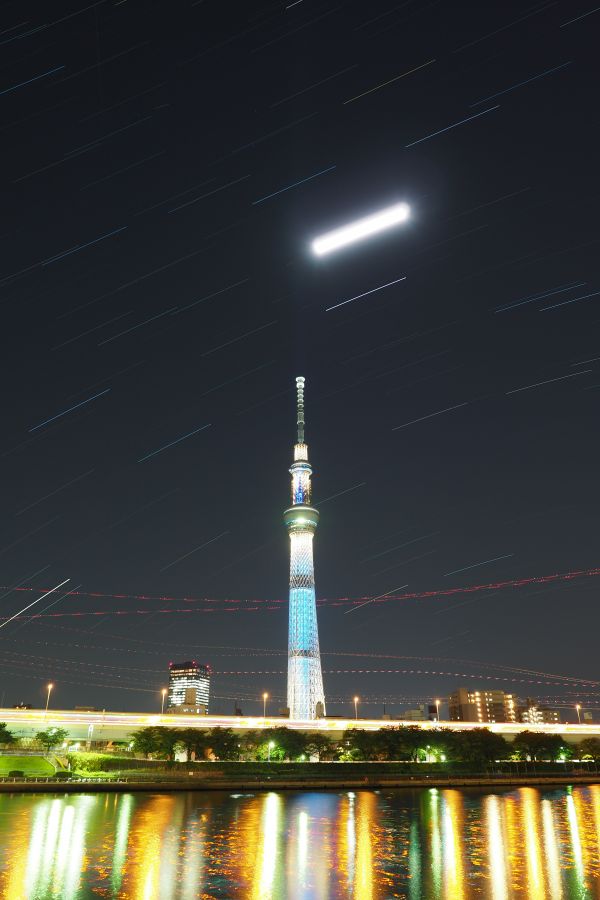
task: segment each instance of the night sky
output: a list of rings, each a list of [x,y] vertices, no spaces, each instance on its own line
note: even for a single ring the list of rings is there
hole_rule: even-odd
[[[214,712],[258,712],[266,689],[272,712],[284,705],[287,635],[288,539],[282,523],[295,435],[294,376],[305,375],[307,434],[321,523],[314,543],[320,635],[328,713],[351,713],[358,693],[363,714],[396,713],[464,685],[497,687],[565,704],[595,707],[597,666],[599,576],[427,598],[396,599],[398,594],[440,591],[597,568],[600,351],[598,32],[600,13],[590,0],[559,0],[534,6],[515,2],[318,2],[229,4],[223,0],[58,2],[37,5],[15,0],[0,11],[1,292],[3,377],[1,590],[3,621],[67,578],[66,584],[0,630],[1,702],[43,704],[47,681],[55,682],[52,706],[157,710],[169,660],[197,659],[213,666]],[[320,260],[309,252],[313,237],[401,200],[411,204],[409,223]],[[339,599],[382,598],[357,609]]]

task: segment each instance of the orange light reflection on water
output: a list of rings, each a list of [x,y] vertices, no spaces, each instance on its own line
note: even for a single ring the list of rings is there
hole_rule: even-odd
[[[549,900],[559,900],[563,896],[562,889],[559,853],[557,838],[557,832],[552,803],[547,799],[541,800],[542,814],[543,840],[546,868],[548,879]]]
[[[491,883],[491,890],[492,900],[508,900],[510,895],[508,867],[508,860],[506,850],[506,831],[503,813],[503,806],[500,799],[496,794],[486,797],[484,803],[486,815],[488,853],[489,859],[489,875]]]
[[[443,791],[443,839],[444,895],[447,900],[462,900],[465,896],[464,867],[463,862],[464,818],[463,794],[459,791],[450,789]]]
[[[523,815],[525,855],[527,871],[527,882],[528,896],[533,900],[546,900],[546,889],[543,856],[542,836],[539,790],[532,788],[522,788],[520,792]]]
[[[376,811],[375,806],[376,796],[370,793],[360,792],[358,796],[357,811],[357,829],[355,879],[354,900],[373,900],[373,862],[371,838],[371,831],[374,824]]]
[[[171,822],[176,802],[175,795],[160,795],[153,797],[140,808],[132,823],[127,850],[127,861],[122,886],[123,895],[132,900],[168,900],[169,894],[160,894],[166,880],[161,878],[161,869],[164,865],[171,874],[171,883],[175,884],[172,874],[174,860],[170,858],[163,844],[167,830]]]

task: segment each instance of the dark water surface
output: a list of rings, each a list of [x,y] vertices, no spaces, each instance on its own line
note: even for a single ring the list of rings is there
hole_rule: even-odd
[[[175,900],[179,898],[251,898],[255,900],[351,898],[358,900],[386,900],[392,898],[460,900],[475,897],[503,900],[514,897],[540,899],[600,898],[600,785],[548,790],[527,787],[506,791],[431,789],[415,791],[300,792],[245,795],[212,792],[113,794],[0,795],[0,896],[9,900],[77,900],[94,897]]]

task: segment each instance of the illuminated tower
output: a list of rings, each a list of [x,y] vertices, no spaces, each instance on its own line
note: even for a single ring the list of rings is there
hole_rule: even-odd
[[[289,470],[292,476],[292,506],[284,512],[284,521],[290,536],[290,564],[288,674],[287,702],[292,720],[309,720],[325,716],[325,704],[320,657],[316,608],[313,556],[313,537],[319,521],[319,513],[311,504],[311,479],[312,469],[308,461],[308,448],[304,440],[304,378],[299,376],[296,380],[297,392],[297,442],[294,447],[294,462]]]

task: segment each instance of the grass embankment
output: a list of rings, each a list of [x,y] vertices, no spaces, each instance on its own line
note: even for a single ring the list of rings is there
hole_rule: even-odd
[[[7,777],[11,771],[16,771],[23,772],[26,777],[47,777],[55,775],[55,768],[43,756],[26,756],[22,757],[9,755],[11,756],[0,756],[0,777]]]

